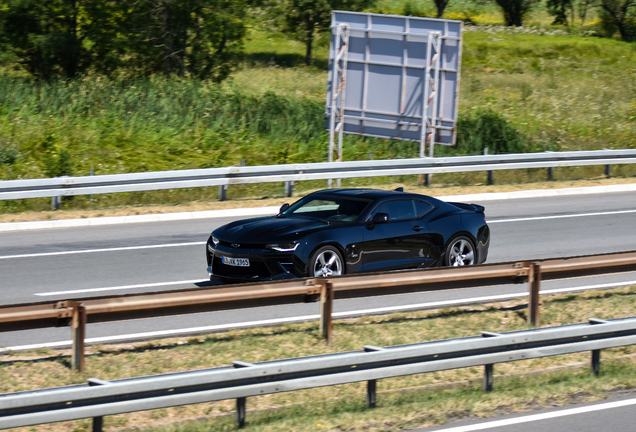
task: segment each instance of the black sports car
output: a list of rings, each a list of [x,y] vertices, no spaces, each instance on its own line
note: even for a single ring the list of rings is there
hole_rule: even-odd
[[[393,191],[366,189],[330,189],[312,193],[292,204],[284,204],[276,216],[254,218],[233,222],[213,231],[207,243],[206,251],[209,275],[223,280],[248,281],[276,280],[298,277],[319,277],[363,272],[418,268],[434,266],[459,266],[484,263],[487,258],[490,234],[484,213],[484,207],[476,204],[448,203],[428,196],[404,192],[400,189]]]

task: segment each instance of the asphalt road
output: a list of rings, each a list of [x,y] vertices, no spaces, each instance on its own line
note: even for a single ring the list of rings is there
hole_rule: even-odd
[[[475,431],[496,432],[568,432],[572,431],[583,432],[598,432],[602,431],[621,432],[632,432],[636,429],[635,425],[636,419],[633,408],[636,404],[633,391],[611,395],[608,399],[591,403],[579,404],[551,409],[542,409],[525,413],[509,415],[493,418],[465,421],[460,421],[441,427],[417,429],[413,432],[471,432]]]
[[[47,300],[58,300],[97,295],[156,291],[208,284],[204,252],[205,242],[212,229],[229,222],[230,218],[196,220],[74,228],[60,228],[0,233],[0,304],[13,304]],[[548,198],[521,199],[483,202],[492,232],[489,263],[634,250],[636,242],[636,192]],[[87,328],[88,341],[97,343],[112,340],[157,337],[188,329],[188,333],[215,331],[229,327],[275,323],[279,320],[307,320],[318,314],[318,304],[296,305],[107,324],[92,325]],[[525,284],[462,290],[337,301],[335,305],[336,316],[354,311],[368,312],[374,308],[378,312],[407,305],[451,302],[526,291]],[[0,334],[0,347],[14,347],[46,343],[66,343],[71,339],[68,327],[25,332]],[[636,274],[627,274],[544,283],[541,290],[636,281]]]

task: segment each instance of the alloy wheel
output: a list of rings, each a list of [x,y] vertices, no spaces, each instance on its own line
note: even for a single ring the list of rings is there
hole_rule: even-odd
[[[469,265],[473,265],[475,261],[475,256],[474,249],[472,243],[468,239],[464,238],[459,238],[454,241],[449,249],[448,264],[454,267]]]
[[[342,261],[338,252],[330,248],[324,250],[319,252],[314,261],[313,266],[313,271],[314,277],[329,277],[343,274],[342,272],[343,266]]]

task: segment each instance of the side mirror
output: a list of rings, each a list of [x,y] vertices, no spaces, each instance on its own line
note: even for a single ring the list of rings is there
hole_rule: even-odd
[[[280,215],[290,207],[290,204],[286,203],[282,205],[279,210],[279,215]]]
[[[374,215],[372,219],[372,223],[373,225],[386,223],[390,221],[390,216],[386,213],[378,213]]]
[[[369,229],[372,229],[377,225],[389,222],[391,219],[388,214],[389,213],[376,213],[371,220],[371,223],[369,223]]]

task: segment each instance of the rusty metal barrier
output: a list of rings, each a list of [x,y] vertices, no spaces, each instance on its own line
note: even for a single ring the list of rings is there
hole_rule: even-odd
[[[455,268],[437,268],[333,277],[329,279],[311,278],[263,283],[248,284],[219,288],[206,288],[166,291],[150,294],[133,294],[110,297],[93,297],[64,301],[33,303],[0,307],[0,332],[23,330],[60,326],[71,326],[73,331],[73,349],[72,364],[74,369],[83,370],[85,324],[195,313],[316,301],[320,301],[321,318],[320,323],[320,333],[329,341],[332,336],[332,313],[334,296],[340,299],[359,297],[466,288],[489,285],[500,285],[514,283],[529,283],[528,322],[535,326],[539,325],[539,297],[541,280],[550,280],[576,276],[583,276],[636,270],[636,251],[620,253],[493,264]]]

